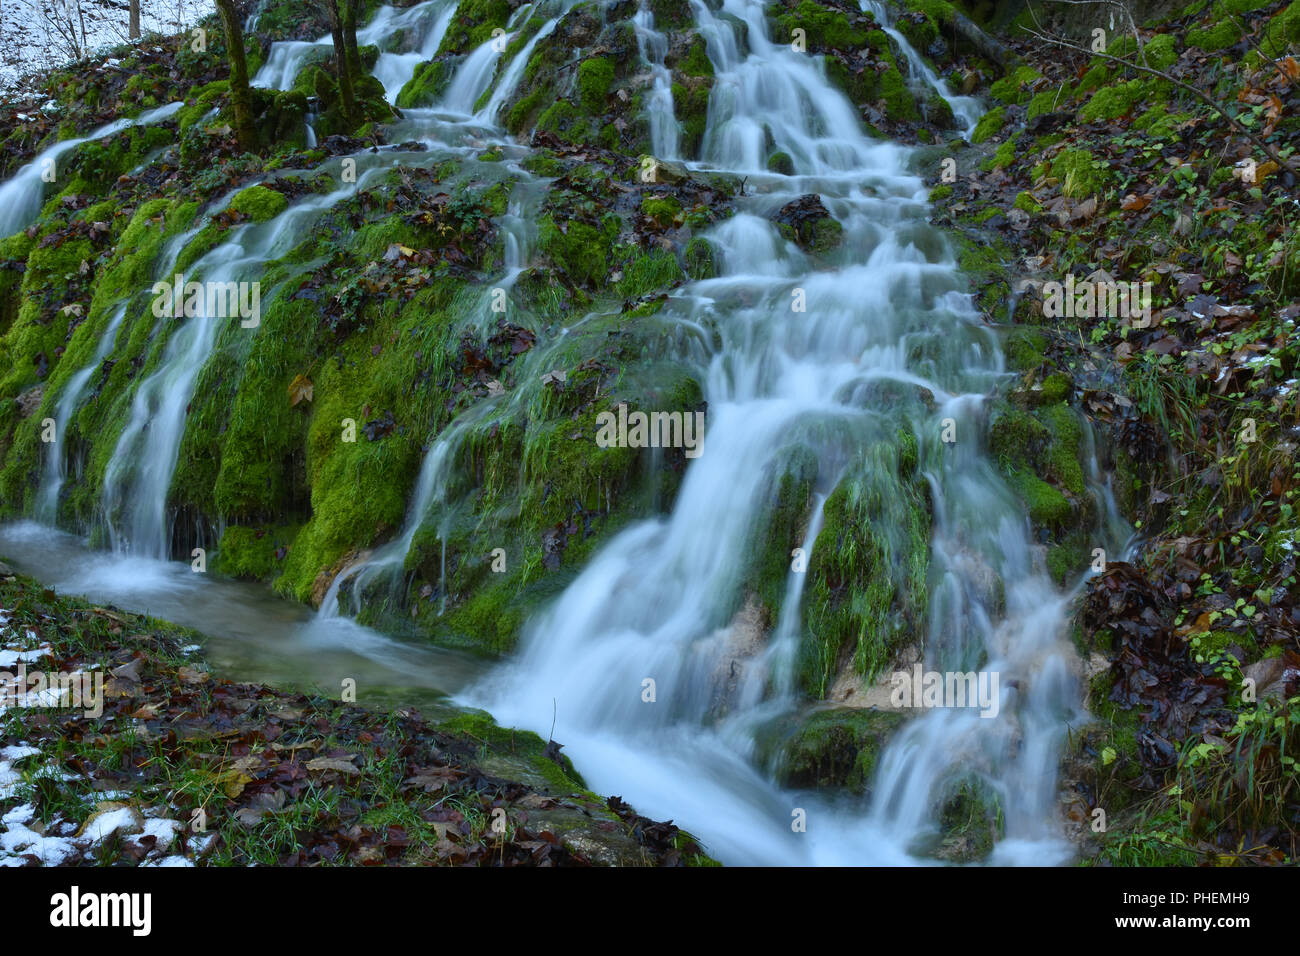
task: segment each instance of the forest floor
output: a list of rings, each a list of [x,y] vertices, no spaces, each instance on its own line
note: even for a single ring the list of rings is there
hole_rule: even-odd
[[[586,790],[559,747],[527,732],[500,729],[482,712],[468,712],[435,725],[411,709],[381,712],[355,704],[214,677],[203,662],[202,635],[155,619],[62,597],[0,567],[0,740],[0,865],[542,865],[700,865],[710,863],[694,840],[674,826],[642,818],[616,796],[605,800]],[[15,681],[25,677],[22,701],[15,699]]]

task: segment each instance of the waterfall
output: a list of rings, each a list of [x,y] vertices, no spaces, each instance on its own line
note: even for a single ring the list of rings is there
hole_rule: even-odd
[[[0,186],[0,237],[7,237],[25,228],[35,220],[41,209],[46,181],[52,174],[59,182],[58,159],[83,143],[107,137],[134,126],[158,123],[174,115],[185,103],[177,101],[145,112],[134,118],[122,118],[111,122],[82,137],[63,140],[46,149]]]
[[[893,25],[893,20],[884,4],[875,0],[863,0],[862,9],[870,13],[903,54],[908,68],[909,78],[915,83],[918,79],[922,85],[933,90],[948,104],[961,127],[963,137],[969,140],[981,115],[982,110],[978,99],[974,97],[954,95],[945,81],[941,80],[930,66],[903,35]]]
[[[87,391],[93,373],[99,368],[114,346],[117,332],[126,314],[127,303],[123,302],[116,307],[91,361],[68,380],[55,405],[55,440],[47,449],[41,485],[37,497],[37,517],[45,523],[54,524],[56,519],[59,493],[66,477],[66,450],[64,440],[70,421],[80,407]]]
[[[499,38],[494,38],[484,42],[469,55],[458,69],[439,106],[442,111],[461,116],[472,116],[475,112],[475,105],[491,84],[504,43],[510,39],[509,35]]]
[[[654,29],[654,16],[643,1],[633,19],[640,55],[650,65],[652,81],[651,89],[646,101],[645,110],[649,122],[652,148],[655,156],[664,159],[677,159],[679,150],[680,128],[675,117],[672,93],[672,74],[664,65],[668,47],[667,37]]]
[[[671,515],[636,522],[607,542],[554,604],[526,625],[517,657],[461,697],[507,723],[547,733],[557,706],[555,733],[597,791],[623,794],[649,815],[672,816],[692,829],[725,863],[908,863],[933,832],[944,786],[974,772],[1000,796],[1007,826],[994,861],[1055,863],[1069,856],[1053,813],[1055,768],[1064,731],[1078,701],[1065,637],[1066,601],[1034,561],[1027,520],[985,452],[980,438],[984,399],[1003,372],[996,340],[980,323],[943,239],[926,224],[925,185],[907,170],[908,151],[866,137],[848,101],[824,79],[812,59],[770,42],[760,0],[726,0],[722,11],[746,22],[750,49],[742,51],[731,28],[701,2],[692,4],[716,73],[700,167],[747,175],[762,170],[769,142],[792,157],[796,176],[738,201],[738,213],[712,230],[722,275],[684,289],[674,302],[683,320],[717,329],[722,342],[703,368],[709,415],[704,453],[689,466]],[[744,659],[740,705],[719,715],[718,699],[738,662],[734,649],[745,557],[792,436],[801,436],[818,457],[821,494],[836,484],[848,461],[875,442],[890,442],[899,423],[873,407],[873,396],[888,383],[906,395],[900,414],[919,435],[923,469],[933,486],[932,596],[926,667],[995,670],[1001,674],[1000,712],[991,720],[968,708],[933,709],[907,723],[882,756],[869,803],[855,805],[782,790],[751,762],[760,719],[798,704],[788,675],[799,629],[796,617],[805,575],[791,574],[784,615],[765,651]],[[818,193],[845,230],[836,271],[819,270],[779,235],[767,217],[774,209],[808,191]],[[989,573],[1004,582],[1006,611],[1001,615],[983,585]],[[937,440],[941,421],[951,418],[963,439],[951,446]],[[801,808],[809,815],[807,833],[792,832],[791,815]],[[807,314],[792,313],[791,293],[807,295]],[[805,548],[811,549],[821,512],[818,498]],[[648,678],[658,689],[653,704],[642,695]],[[874,476],[887,498],[891,478]]]
[[[557,16],[545,22],[513,58],[504,72],[487,104],[480,112],[481,117],[490,122],[494,122],[497,113],[517,87],[534,49],[538,43],[553,32],[561,17]],[[566,3],[565,11],[573,3]]]
[[[349,617],[360,613],[362,596],[372,582],[386,580],[394,589],[415,536],[427,519],[434,504],[445,504],[457,453],[472,426],[480,422],[496,409],[497,400],[490,397],[464,411],[438,435],[425,453],[412,497],[401,528],[395,538],[348,565],[336,575],[320,604],[317,618],[322,621],[338,618],[343,612],[339,599],[341,588],[351,581],[351,597],[347,611]],[[493,287],[509,292],[526,266],[533,239],[533,223],[537,217],[542,190],[525,190],[528,201],[515,198],[497,226],[504,236],[504,271],[501,277],[487,286],[480,303],[480,311],[489,315]],[[444,562],[446,529],[440,525],[439,536],[444,543]],[[445,603],[445,570],[440,586]]]
[[[415,52],[401,53],[381,52],[372,73],[384,85],[387,102],[394,103],[403,86],[410,80],[416,68],[435,55],[456,12],[457,4],[448,0],[434,0],[400,11],[384,6],[367,26],[358,31],[358,44],[382,44],[394,30],[415,30],[420,38]]]
[[[1067,725],[1080,714],[1067,630],[1069,602],[1043,571],[1025,514],[983,446],[987,399],[1007,375],[996,337],[981,321],[942,234],[929,225],[925,183],[910,169],[912,151],[865,135],[854,106],[828,82],[816,60],[769,39],[762,0],[723,0],[720,11],[691,0],[715,75],[697,170],[757,182],[708,233],[720,274],[678,288],[658,318],[703,330],[683,358],[695,363],[708,407],[707,442],[687,469],[671,512],[631,523],[610,538],[555,601],[525,625],[518,655],[460,693],[459,702],[489,709],[502,724],[555,733],[594,790],[623,795],[649,817],[677,819],[725,862],[747,864],[907,864],[926,862],[947,788],[974,776],[995,794],[1006,825],[993,862],[1059,864],[1071,855],[1055,815],[1056,770]],[[765,636],[746,616],[746,574],[755,553],[796,543],[758,539],[774,488],[797,450],[816,464],[807,523],[796,546],[814,561],[827,500],[872,454],[895,447],[902,428],[916,436],[918,467],[931,492],[928,633],[915,636],[927,670],[980,670],[1001,675],[995,716],[960,707],[929,709],[905,723],[880,756],[867,799],[856,800],[783,789],[757,759],[762,728],[804,706],[796,681],[808,573],[791,565],[777,621]],[[194,316],[162,315],[103,481],[102,506],[115,551],[166,559],[171,539],[167,502],[195,386],[231,317],[202,303]],[[524,389],[474,402],[431,439],[398,533],[336,574],[316,617],[318,647],[375,639],[346,620],[373,585],[386,583],[396,595],[415,536],[433,520],[445,548],[459,451],[476,426],[521,409]],[[511,18],[516,31],[482,44],[463,59],[439,107],[454,124],[411,109],[407,122],[452,149],[482,146],[481,135],[517,87],[536,44],[556,28],[560,14],[544,23],[502,69],[502,53],[533,8],[525,4]],[[269,222],[239,224],[187,270],[187,278],[222,284],[247,281],[290,250],[317,218],[407,156],[388,150],[357,153],[358,183],[300,200]],[[440,45],[456,11],[455,0],[431,0],[403,10],[382,6],[357,38],[361,44],[382,43],[396,31],[415,31],[415,52],[382,52],[375,69],[390,102]],[[59,441],[48,450],[37,505],[45,521],[55,516],[69,461],[61,440],[129,315],[126,302],[109,316],[91,361],[68,378],[53,407]],[[667,159],[680,152],[665,39],[643,3],[633,22],[652,79],[646,106],[655,153]],[[480,321],[490,322],[492,286],[509,291],[528,265],[545,190],[523,175],[507,214],[498,220],[506,257],[500,278],[484,286]],[[771,217],[789,202],[816,194],[844,229],[840,246],[816,260],[782,235]],[[40,164],[86,140],[58,143],[0,188],[0,235],[40,213]],[[254,84],[283,90],[331,41],[275,43]],[[908,62],[910,75],[943,95],[968,133],[979,116],[976,100],[953,96],[873,2],[867,2]],[[1094,458],[1087,477],[1102,520],[1097,542],[1116,552],[1127,531]],[[877,500],[893,502],[903,495],[896,467],[875,463],[860,479]],[[166,280],[198,225],[165,248],[156,274]],[[550,368],[544,342],[519,359],[520,375]],[[770,176],[766,158],[774,147],[792,158],[793,176]],[[175,104],[87,136],[168,116]],[[799,810],[808,814],[806,833],[789,825]],[[947,421],[959,436],[952,444],[937,437]]]
[[[175,468],[194,387],[225,322],[245,321],[201,296],[197,299],[198,314],[177,319],[156,368],[135,387],[129,418],[106,469],[101,503],[114,550],[154,558],[168,558],[170,538],[166,502]],[[266,223],[236,225],[227,240],[202,256],[186,271],[185,280],[201,280],[206,288],[228,288],[257,275],[262,264],[285,254],[299,239],[309,220],[351,195],[381,168],[373,165],[353,183],[325,195],[308,197]],[[182,248],[177,245],[161,275],[167,276]],[[171,316],[160,316],[161,329]],[[247,334],[257,334],[253,325]]]

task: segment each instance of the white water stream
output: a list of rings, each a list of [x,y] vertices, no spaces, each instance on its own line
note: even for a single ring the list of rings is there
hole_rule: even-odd
[[[47,182],[55,184],[66,181],[59,167],[60,158],[76,147],[86,142],[101,139],[135,126],[152,124],[166,119],[173,115],[183,106],[183,102],[174,102],[145,112],[134,118],[121,118],[104,125],[86,136],[62,140],[42,152],[0,186],[0,238],[8,236],[25,228],[35,220],[41,208]]]
[[[1062,739],[1080,701],[1065,630],[1067,600],[1044,574],[1023,513],[982,447],[986,399],[1004,371],[995,336],[980,323],[942,235],[926,223],[925,183],[909,168],[909,150],[865,136],[852,105],[825,80],[814,61],[769,40],[760,0],[725,0],[722,10],[748,27],[744,45],[729,24],[698,0],[692,6],[717,74],[698,168],[748,177],[752,189],[711,233],[721,275],[683,288],[670,305],[681,320],[715,333],[721,346],[696,355],[710,411],[704,453],[690,464],[671,514],[635,523],[609,541],[554,604],[526,626],[519,655],[459,696],[508,725],[555,733],[595,791],[620,794],[652,818],[677,820],[728,864],[894,864],[926,862],[945,788],[975,774],[997,795],[1006,827],[993,862],[1046,864],[1069,859],[1055,810],[1055,783]],[[901,424],[916,432],[933,504],[928,635],[916,635],[930,670],[995,670],[1002,680],[997,717],[962,708],[928,710],[908,722],[882,754],[867,802],[780,789],[756,762],[757,734],[772,717],[800,707],[792,674],[802,631],[803,574],[790,573],[780,619],[766,640],[745,633],[739,614],[746,563],[755,548],[792,546],[790,542],[754,542],[771,486],[796,445],[811,451],[819,464],[815,503],[801,546],[814,554],[824,498],[865,451],[893,441]],[[174,329],[158,366],[141,381],[104,485],[104,505],[122,561],[168,555],[167,495],[194,383],[210,353],[222,317],[199,315]],[[340,586],[350,582],[354,599],[368,581],[397,576],[415,534],[442,502],[457,444],[472,420],[463,417],[433,440],[399,536],[338,575],[313,627],[330,627],[335,641],[364,643],[372,633],[338,616]],[[318,214],[356,187],[302,201],[269,223],[241,226],[189,270],[204,279],[233,281],[255,275],[257,263],[283,254]],[[419,137],[454,149],[460,136],[480,136],[510,92],[499,88],[475,117],[501,55],[489,43],[466,56],[437,112],[464,115],[464,124],[446,123],[431,111],[407,110],[407,123]],[[768,216],[808,192],[818,194],[845,231],[831,270],[819,266],[780,235]],[[425,28],[418,54],[385,54],[381,79],[391,100],[450,21],[451,3],[435,0],[402,12],[383,7],[358,41],[375,42],[400,24]],[[654,148],[664,158],[676,152],[676,123],[659,87],[663,53],[651,17],[636,20],[644,58],[651,64]],[[319,44],[275,44],[258,83],[286,87]],[[528,260],[527,216],[516,207],[507,221],[507,283]],[[770,143],[793,158],[792,177],[766,171]],[[887,468],[866,478],[886,501],[896,489]],[[530,44],[502,72],[503,81],[519,83]],[[938,440],[941,421],[951,418],[959,438],[951,445]],[[791,830],[795,810],[807,812],[807,833]],[[653,704],[642,699],[646,678],[658,688]],[[1106,516],[1116,517],[1104,488],[1097,489]],[[790,307],[799,294],[808,302],[806,313]],[[913,71],[946,95],[937,78]]]

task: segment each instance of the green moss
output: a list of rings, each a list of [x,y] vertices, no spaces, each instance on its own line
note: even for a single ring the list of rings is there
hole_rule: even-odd
[[[297,529],[257,529],[249,527],[229,526],[222,535],[213,562],[213,570],[228,576],[267,581],[271,580],[278,572],[279,560],[276,553],[279,548],[289,546]]]
[[[468,54],[491,38],[493,29],[505,29],[512,8],[507,0],[461,0],[451,23],[437,52],[438,57],[450,53]]]
[[[794,174],[794,165],[792,159],[787,152],[780,151],[776,151],[769,155],[767,162],[767,169],[780,174],[789,176]]]
[[[659,195],[647,192],[641,199],[641,210],[644,215],[653,220],[661,227],[671,227],[681,214],[681,206],[677,199],[670,194]]]
[[[1060,180],[1062,193],[1071,198],[1081,199],[1101,192],[1106,183],[1106,165],[1095,160],[1091,153],[1083,149],[1072,148],[1064,150],[1051,162],[1050,174]]]
[[[1130,113],[1137,104],[1149,101],[1154,92],[1150,85],[1140,80],[1132,80],[1127,82],[1104,87],[1096,92],[1079,112],[1080,119],[1086,122],[1113,120]]]
[[[697,154],[707,127],[707,117],[711,86],[711,80],[695,79],[689,85],[682,83],[673,83],[671,87],[675,114],[682,128],[681,149],[682,155],[689,157]]]
[[[902,643],[924,625],[926,589],[924,585],[928,562],[929,519],[927,490],[923,482],[902,468],[900,443],[891,438],[866,447],[858,464],[830,495],[823,506],[823,522],[808,568],[806,632],[800,650],[798,677],[801,687],[815,698],[824,696],[847,657],[855,672],[870,680],[892,661]]]
[[[1043,381],[1041,389],[1041,401],[1045,404],[1055,404],[1065,401],[1069,396],[1072,386],[1071,376],[1063,372],[1058,372],[1050,375]]]
[[[982,143],[1001,130],[1005,122],[1005,111],[1003,107],[998,107],[984,114],[977,124],[971,138],[972,143]]]
[[[1052,439],[1047,454],[1047,469],[1052,478],[1067,489],[1073,496],[1080,497],[1085,493],[1085,481],[1079,456],[1082,437],[1082,427],[1076,414],[1069,406],[1062,402],[1041,408],[1037,413],[1051,433]],[[1068,383],[1056,383],[1063,389],[1069,389]],[[1048,389],[1045,382],[1044,393]]]
[[[539,249],[546,255],[574,281],[584,285],[608,280],[610,244],[618,229],[617,217],[609,217],[601,228],[578,220],[557,221],[552,215],[546,215],[539,223]]]
[[[248,216],[258,223],[276,217],[288,207],[288,201],[282,193],[260,185],[255,185],[241,191],[232,198],[229,208],[234,211]]]
[[[486,711],[470,710],[438,723],[438,729],[444,733],[468,735],[492,751],[526,759],[535,772],[545,777],[563,794],[585,790],[585,783],[567,756],[561,753],[557,761],[545,756],[546,744],[539,736],[531,732],[499,726]]]
[[[714,278],[717,274],[717,267],[712,244],[706,239],[702,237],[694,237],[686,245],[683,256],[685,261],[685,270],[690,279],[699,280]]]
[[[917,122],[921,117],[913,94],[903,75],[896,66],[892,66],[878,75],[878,90],[879,96],[884,105],[886,114],[891,120],[903,122]]]
[[[1070,519],[1071,511],[1069,503],[1062,493],[1026,469],[1019,469],[1010,474],[1010,481],[1018,496],[1026,505],[1031,520],[1037,525],[1053,527],[1063,525]]]
[[[1031,121],[1039,116],[1056,111],[1074,98],[1067,87],[1046,89],[1034,95],[1027,106],[1026,118]]]
[[[1194,27],[1187,30],[1187,42],[1189,46],[1197,47],[1206,52],[1214,52],[1235,46],[1241,39],[1242,35],[1239,25],[1231,20],[1225,19],[1217,22],[1208,28],[1204,29]]]
[[[403,86],[396,99],[396,105],[402,109],[430,106],[437,102],[448,86],[455,71],[456,62],[452,60],[432,60],[418,66],[413,73],[411,79]]]
[[[581,105],[590,114],[604,113],[606,101],[615,75],[615,63],[611,57],[600,56],[584,59],[578,67],[578,92]]]
[[[1042,207],[1032,195],[1026,191],[1022,191],[1017,196],[1012,206],[1032,215],[1042,212]]]
[[[1159,34],[1146,43],[1143,49],[1149,66],[1159,70],[1166,70],[1179,58],[1174,46],[1174,36],[1170,34]]]
[[[989,91],[992,97],[1004,103],[1013,104],[1020,104],[1029,99],[1032,95],[1026,88],[1042,75],[1030,66],[1020,66],[1000,80],[992,84]]]
[[[940,185],[932,189],[929,198],[930,203],[936,202],[948,199],[953,195],[953,187],[950,185]]]
[[[1288,50],[1294,51],[1300,42],[1300,0],[1295,0],[1289,6],[1271,19],[1265,29],[1263,38],[1260,42],[1260,51],[1263,56],[1275,59],[1284,56]]]
[[[853,26],[846,14],[823,6],[810,0],[802,0],[794,9],[785,11],[775,17],[774,41],[782,43],[791,43],[796,28],[805,31],[809,54],[833,50],[854,51],[867,43],[867,30]]]
[[[894,712],[838,708],[814,712],[790,729],[781,728],[788,736],[778,742],[767,743],[776,751],[768,761],[775,764],[775,773],[782,786],[803,789],[843,788],[855,794],[864,794],[872,781],[880,753],[891,736],[903,722],[903,715]]]

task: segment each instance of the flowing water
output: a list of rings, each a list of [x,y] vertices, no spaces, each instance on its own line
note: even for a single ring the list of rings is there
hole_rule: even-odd
[[[930,66],[903,35],[893,25],[893,19],[885,5],[874,0],[863,0],[862,9],[872,14],[874,18],[902,52],[908,68],[908,75],[914,86],[932,89],[948,104],[964,138],[969,139],[982,113],[982,108],[978,99],[974,97],[954,95],[945,81],[941,80]]]
[[[17,569],[58,590],[191,627],[205,634],[204,655],[218,675],[239,681],[257,681],[320,691],[337,698],[344,679],[356,680],[359,699],[401,706],[416,706],[433,715],[448,709],[445,699],[484,672],[484,662],[468,654],[394,640],[345,619],[323,622],[302,605],[275,597],[264,587],[193,572],[188,563],[163,561],[91,550],[80,537],[30,521],[0,526],[0,551]]]
[[[47,180],[53,182],[62,182],[63,178],[58,166],[58,159],[85,142],[101,139],[135,126],[152,124],[166,119],[173,115],[183,106],[184,102],[174,102],[142,113],[138,117],[115,120],[95,130],[87,136],[63,140],[46,149],[0,186],[0,237],[6,237],[25,228],[35,220],[41,209]]]
[[[1067,603],[1035,560],[1026,520],[981,445],[984,399],[1003,369],[996,341],[972,310],[946,243],[925,221],[924,184],[907,167],[908,151],[865,137],[849,102],[826,82],[812,60],[768,40],[761,2],[728,0],[722,9],[747,23],[749,49],[701,2],[693,6],[716,73],[701,166],[748,176],[760,185],[712,235],[723,264],[721,277],[696,284],[679,297],[683,317],[721,333],[722,347],[706,358],[707,435],[703,453],[689,468],[671,515],[630,526],[601,551],[550,609],[527,625],[517,658],[462,697],[508,723],[547,733],[556,710],[556,733],[597,791],[623,794],[649,815],[671,816],[689,826],[723,861],[753,863],[913,863],[935,836],[938,804],[946,787],[976,774],[999,796],[1007,825],[994,862],[1057,863],[1068,857],[1053,803],[1061,740],[1078,701],[1065,629]],[[934,709],[909,722],[883,754],[869,803],[831,803],[813,794],[783,792],[754,760],[764,720],[797,706],[791,679],[802,574],[791,573],[784,616],[767,648],[754,649],[736,610],[751,536],[795,435],[816,452],[822,493],[835,484],[854,454],[894,435],[900,418],[875,407],[890,396],[918,434],[934,505],[926,668],[941,671],[980,668],[1001,674],[1000,711],[992,720],[969,708]],[[845,229],[839,269],[820,271],[780,237],[766,216],[809,191],[818,193]],[[783,178],[763,172],[769,141],[794,159],[795,175]],[[941,421],[951,418],[961,438],[951,446],[938,440]],[[1005,585],[1005,614],[996,609],[989,579]],[[808,812],[807,833],[792,832],[796,808]],[[791,311],[792,292],[807,297],[807,313]],[[883,472],[874,478],[889,497],[891,477]],[[644,698],[647,679],[654,681],[655,701]]]
[[[650,66],[652,84],[644,106],[650,128],[651,142],[654,155],[660,159],[675,160],[679,154],[680,127],[675,118],[672,94],[672,74],[664,65],[668,49],[667,37],[655,29],[654,16],[643,1],[633,19],[640,55]]]
[[[459,656],[403,645],[348,619],[379,582],[400,588],[407,553],[420,527],[442,521],[460,442],[471,426],[509,408],[514,396],[487,399],[432,438],[399,535],[338,574],[316,617],[257,588],[193,576],[185,564],[168,563],[167,496],[192,390],[224,317],[199,314],[173,330],[153,371],[140,382],[105,482],[103,503],[118,554],[95,554],[70,535],[28,524],[0,528],[0,543],[23,569],[50,583],[226,635],[212,648],[218,663],[247,677],[291,676],[329,688],[356,668],[400,697],[452,694],[459,703],[485,707],[505,725],[555,733],[595,791],[621,794],[649,817],[676,819],[726,863],[912,864],[931,858],[939,803],[955,784],[977,778],[997,796],[1006,825],[994,863],[1057,863],[1069,858],[1055,810],[1056,769],[1066,725],[1079,715],[1073,648],[1065,638],[1068,599],[1049,582],[1022,510],[991,463],[983,438],[988,398],[1005,373],[996,338],[980,321],[942,234],[927,223],[926,188],[904,147],[866,137],[853,106],[827,82],[815,60],[769,40],[760,0],[725,0],[721,11],[746,25],[744,43],[728,21],[697,0],[692,5],[716,75],[698,170],[732,173],[750,183],[733,216],[712,228],[720,275],[679,289],[669,307],[679,322],[705,331],[693,353],[709,408],[707,440],[686,474],[671,513],[633,524],[612,538],[554,603],[525,626],[519,654],[488,672]],[[890,548],[902,547],[896,447],[900,427],[915,433],[932,503],[928,634],[915,636],[927,669],[996,671],[1001,677],[998,715],[988,719],[972,708],[930,709],[906,723],[881,756],[868,800],[837,799],[779,788],[761,757],[763,733],[774,719],[802,708],[794,678],[806,574],[791,570],[778,620],[766,639],[746,618],[743,584],[754,551],[791,543],[754,540],[774,487],[796,452],[816,461],[812,512],[800,546],[813,558],[826,497],[849,476],[883,504],[879,532]],[[357,153],[361,181],[396,162],[431,163],[503,140],[493,119],[522,75],[536,35],[501,69],[501,44],[486,43],[465,57],[436,110],[408,110],[396,131],[438,147],[428,153]],[[358,185],[298,202],[269,223],[242,225],[190,268],[200,279],[249,279]],[[403,11],[382,7],[357,39],[380,43],[396,29],[414,30],[411,53],[384,53],[376,70],[391,100],[439,43],[455,10],[450,0],[432,0]],[[845,230],[830,271],[783,239],[769,217],[787,202],[816,192]],[[652,78],[648,107],[654,150],[665,159],[679,151],[662,36],[643,7],[634,24]],[[526,177],[500,227],[506,238],[505,289],[528,262],[543,185]],[[258,84],[283,89],[327,42],[274,44]],[[1088,477],[1104,521],[1097,542],[1116,552],[1126,530],[1095,462]],[[94,362],[70,379],[55,409],[60,422],[72,415],[117,330],[110,321]],[[978,116],[951,94],[894,32],[916,78],[941,92],[968,129]],[[40,499],[56,501],[67,463],[52,449]],[[766,171],[772,147],[793,158],[792,176]],[[796,810],[807,812],[807,833],[790,827]],[[955,443],[938,437],[946,419],[957,429]],[[541,346],[523,360],[545,364]]]
[[[48,445],[41,487],[38,494],[37,518],[52,525],[56,520],[59,493],[67,474],[66,450],[62,441],[72,418],[80,407],[88,390],[92,375],[99,368],[114,346],[117,332],[126,314],[127,305],[124,301],[116,308],[90,363],[73,375],[65,385],[55,405],[55,441]]]

